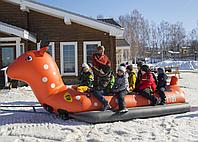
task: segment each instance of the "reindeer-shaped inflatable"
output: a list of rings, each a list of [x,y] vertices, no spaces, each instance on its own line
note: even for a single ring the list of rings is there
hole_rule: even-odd
[[[100,110],[102,107],[102,103],[99,102],[93,95],[84,93],[77,92],[76,90],[67,87],[63,82],[57,66],[53,58],[46,52],[49,47],[44,47],[37,51],[37,50],[29,51],[18,57],[13,63],[8,66],[7,72],[8,76],[12,79],[20,80],[26,82],[32,89],[35,95],[42,106],[48,111],[52,112],[56,112],[65,111],[70,113],[77,112],[81,112],[95,110]],[[167,103],[184,103],[185,101],[184,94],[182,90],[176,85],[171,86],[171,92],[166,92]],[[144,106],[149,105],[149,101],[146,99],[138,95],[126,95],[125,98],[126,106],[129,107]],[[115,108],[117,107],[117,101],[115,96],[104,96],[109,101],[111,106]]]
[[[88,99],[86,95],[69,88],[63,83],[59,70],[53,58],[47,53],[46,52],[48,48],[47,47],[43,47],[38,51],[31,51],[27,52],[19,57],[10,65],[9,66],[7,70],[7,73],[10,78],[23,81],[30,85],[39,102],[45,107],[47,106],[48,111],[55,112],[59,110],[65,110],[71,112],[80,112],[90,110],[96,110],[103,106],[97,100],[92,97],[89,97],[92,99]],[[92,101],[96,101],[93,103],[95,107],[92,107]]]

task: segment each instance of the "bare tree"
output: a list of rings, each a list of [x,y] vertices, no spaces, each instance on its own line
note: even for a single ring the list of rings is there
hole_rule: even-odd
[[[173,24],[170,26],[170,34],[171,38],[170,45],[170,49],[173,51],[179,51],[179,48],[184,45],[184,40],[186,36],[185,29],[183,27],[182,23],[181,23],[177,22],[179,23]]]
[[[124,16],[120,16],[118,21],[121,26],[124,27],[124,37],[130,44],[130,48],[131,52],[130,58],[133,59],[145,57],[147,54],[144,53],[151,53],[150,56],[154,55],[154,52],[156,56],[156,52],[160,51],[163,60],[164,55],[162,54],[164,53],[168,53],[166,52],[170,50],[173,51],[180,51],[180,48],[184,46],[193,46],[193,51],[197,51],[198,45],[198,23],[197,21],[197,25],[188,35],[186,32],[182,22],[179,22],[172,24],[166,21],[162,21],[158,24],[151,22],[151,23],[146,19],[143,16],[138,10],[133,10],[131,13]]]
[[[130,43],[131,55],[131,59],[133,58],[136,60],[137,57],[143,57],[145,52],[144,48],[148,47],[149,39],[149,22],[145,20],[141,13],[140,15],[139,10],[134,10],[129,14],[125,16],[121,16],[119,17],[119,21],[120,25],[124,27],[125,28],[124,35],[125,39]],[[141,51],[141,55],[140,53]]]

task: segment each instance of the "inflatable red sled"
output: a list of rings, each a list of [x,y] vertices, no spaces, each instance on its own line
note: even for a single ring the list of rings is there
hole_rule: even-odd
[[[66,115],[76,119],[92,123],[96,123],[128,120],[136,118],[142,118],[159,116],[171,114],[181,113],[188,112],[190,108],[189,104],[185,102],[185,94],[176,83],[177,79],[173,79],[168,87],[169,91],[165,92],[167,100],[165,105],[153,106],[149,106],[150,102],[146,99],[139,95],[131,94],[125,96],[126,107],[130,110],[124,114],[113,112],[109,110],[104,112],[100,111],[103,107],[101,103],[91,94],[84,93],[78,92],[73,89],[67,87],[63,82],[57,66],[53,58],[46,52],[49,47],[44,47],[37,51],[29,51],[18,57],[13,63],[8,66],[7,73],[10,78],[26,82],[32,89],[36,97],[42,106],[48,111],[54,113],[58,113],[61,115]],[[116,96],[105,96],[105,97],[113,108],[118,108],[117,100]]]

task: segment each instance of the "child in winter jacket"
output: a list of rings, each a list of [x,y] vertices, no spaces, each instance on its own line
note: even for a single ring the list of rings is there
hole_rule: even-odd
[[[89,64],[84,63],[83,65],[82,63],[82,70],[79,77],[79,86],[77,87],[77,91],[81,92],[85,92],[92,87],[93,87],[94,77],[93,73],[91,69],[88,65]]]
[[[156,85],[152,74],[150,71],[149,66],[145,65],[142,65],[141,70],[142,77],[141,78],[139,86],[139,94],[144,97],[150,100],[151,101],[151,105],[156,105],[158,102],[156,97],[152,95],[152,91],[153,93],[156,89]]]
[[[166,86],[166,85],[168,77],[165,73],[164,69],[162,68],[158,68],[157,71],[158,74],[157,79],[158,80],[157,89],[159,93],[161,100],[160,104],[162,105],[165,104],[166,100],[166,97],[164,92],[166,89],[165,90]]]
[[[134,71],[133,70],[133,66],[132,65],[128,65],[126,69],[128,74],[128,78],[129,88],[129,92],[133,92],[133,91],[135,88],[136,79],[136,75]]]
[[[124,66],[120,66],[118,69],[117,75],[117,79],[116,77],[115,83],[112,89],[112,92],[116,94],[117,96],[118,94],[118,102],[119,108],[119,112],[122,113],[128,112],[128,110],[125,106],[124,96],[125,96],[127,91],[128,85],[128,80],[127,80],[125,72],[126,72],[126,68]]]

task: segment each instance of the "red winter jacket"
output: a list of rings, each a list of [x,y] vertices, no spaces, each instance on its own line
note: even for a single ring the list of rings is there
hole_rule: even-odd
[[[99,69],[103,68],[101,67],[107,65],[110,67],[111,65],[111,63],[108,57],[104,54],[102,55],[95,53],[94,55],[93,53],[92,62],[93,66],[94,66]]]
[[[139,90],[141,91],[147,88],[151,88],[154,92],[156,89],[156,84],[152,74],[149,72],[147,73],[145,73],[141,78],[139,86]]]

